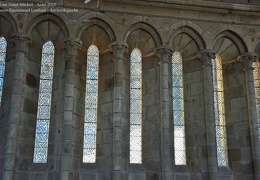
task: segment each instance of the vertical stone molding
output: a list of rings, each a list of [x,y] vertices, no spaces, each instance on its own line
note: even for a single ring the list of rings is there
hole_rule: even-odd
[[[161,163],[162,179],[173,179],[171,170],[173,166],[174,165],[172,165],[174,161],[171,156],[171,149],[170,147],[172,143],[173,136],[171,132],[172,132],[173,127],[170,127],[170,111],[169,109],[171,101],[169,98],[170,89],[169,84],[171,76],[169,72],[169,66],[173,52],[172,48],[168,46],[163,45],[155,49],[155,53],[160,59],[160,101],[161,123],[161,154],[160,152],[161,158]]]
[[[254,171],[255,179],[260,179],[260,152],[259,154],[260,149],[260,145],[258,127],[257,112],[256,108],[255,93],[254,80],[253,71],[254,69],[252,65],[256,61],[258,57],[256,53],[248,52],[243,54],[242,54],[237,58],[240,62],[244,63],[245,68],[246,84],[247,95],[248,115],[250,131],[251,144],[253,161],[254,167]]]
[[[125,147],[127,147],[127,142],[129,142],[129,139],[125,139],[125,138],[130,136],[124,135],[125,132],[129,132],[129,124],[127,120],[123,119],[123,115],[122,106],[126,105],[123,91],[124,77],[124,56],[127,51],[128,53],[128,46],[126,43],[120,42],[112,42],[109,47],[110,52],[114,53],[113,54],[114,68],[114,93],[113,122],[113,155],[112,160],[113,166],[112,164],[113,178],[111,179],[116,179],[120,180],[124,176],[120,175],[127,172],[127,168],[126,170],[124,163],[125,164],[129,163],[129,157],[125,157],[124,152]],[[128,154],[130,153],[125,153]]]
[[[75,100],[74,102],[75,94],[74,90],[75,86],[75,64],[77,57],[77,52],[81,47],[82,43],[80,39],[74,38],[68,38],[64,40],[63,46],[66,52],[65,59],[66,57],[65,66],[65,77],[64,100],[64,109],[62,127],[62,147],[60,157],[61,157],[60,164],[60,179],[64,180],[68,180],[77,177],[78,169],[77,171],[76,167],[80,167],[74,162],[81,162],[82,160],[80,154],[75,154],[77,148],[82,147],[77,144],[78,140],[74,138],[79,136],[73,135],[72,132],[77,133],[81,133],[75,126],[76,123],[74,123],[75,119],[73,120]]]
[[[5,151],[6,156],[5,159],[4,168],[3,179],[15,179],[16,163],[17,152],[19,143],[19,129],[18,124],[20,120],[20,112],[22,111],[23,103],[23,86],[25,82],[25,77],[26,71],[25,73],[26,56],[28,52],[30,43],[31,43],[31,39],[25,34],[16,34],[11,40],[11,44],[13,45],[15,52],[14,65],[14,69],[13,86],[10,93],[11,95],[11,101],[8,119],[7,127],[8,131],[6,144]]]
[[[204,49],[204,50],[199,51],[197,55],[203,64],[204,92],[205,115],[206,130],[207,152],[208,172],[208,176],[210,180],[216,179],[217,177],[217,172],[218,168],[217,161],[217,152],[215,126],[214,104],[214,95],[213,84],[212,63],[212,59],[216,60],[215,59],[215,52],[212,50],[208,49]]]
[[[64,47],[66,50],[66,70],[69,69],[74,69],[75,67],[75,62],[77,54],[78,49],[81,48],[82,43],[80,39],[74,38],[68,38],[64,40]]]

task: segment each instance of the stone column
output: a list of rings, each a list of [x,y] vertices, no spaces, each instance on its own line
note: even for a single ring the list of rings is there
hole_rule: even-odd
[[[75,124],[75,119],[73,119],[74,113],[74,107],[75,103],[74,99],[75,95],[74,91],[75,85],[74,77],[75,75],[75,64],[77,56],[77,52],[81,45],[81,40],[74,38],[69,38],[64,41],[64,46],[66,50],[65,78],[64,99],[64,110],[62,126],[62,142],[60,158],[60,179],[64,180],[77,179],[78,177],[79,170],[71,166],[77,166],[77,163],[81,162],[82,160],[78,154],[75,154],[77,148],[82,147],[77,144],[75,138],[80,136],[74,136],[74,133],[80,133],[79,129],[75,129],[78,128]]]
[[[13,86],[11,90],[11,101],[8,120],[7,127],[7,137],[5,151],[5,157],[4,170],[3,179],[9,180],[15,179],[16,167],[17,148],[19,139],[18,134],[19,136],[19,123],[21,107],[23,107],[23,86],[25,82],[26,76],[25,68],[26,56],[29,48],[28,48],[31,41],[27,35],[23,34],[16,34],[11,41],[14,45],[15,50],[14,67],[14,77],[12,77],[13,81]]]
[[[113,155],[112,159],[113,163],[112,167],[113,173],[113,178],[111,179],[118,179],[116,180],[125,179],[122,177],[127,176],[127,174],[123,175],[127,171],[124,165],[125,164],[129,163],[129,157],[125,157],[124,153],[128,154],[130,154],[123,151],[127,148],[124,148],[125,145],[127,147],[126,143],[130,141],[129,140],[124,138],[129,137],[123,133],[128,132],[130,131],[128,130],[123,128],[129,127],[128,121],[122,117],[123,113],[122,110],[122,106],[126,103],[122,102],[124,101],[123,95],[124,73],[124,55],[128,50],[128,46],[126,43],[114,42],[110,44],[109,48],[111,52],[113,52],[114,57],[113,62],[114,60],[114,92],[113,115]]]
[[[155,51],[155,52],[160,59],[160,101],[161,123],[161,154],[160,152],[161,158],[161,166],[162,180],[172,179],[172,172],[171,174],[173,160],[170,155],[171,154],[170,149],[170,145],[173,138],[172,134],[171,133],[171,129],[174,127],[170,127],[170,113],[169,106],[170,108],[171,99],[169,99],[169,92],[170,90],[169,85],[169,81],[171,76],[169,73],[169,64],[171,61],[171,59],[173,51],[171,47],[167,46],[159,46]]]
[[[255,62],[258,58],[256,53],[255,53],[248,52],[243,54],[238,57],[238,60],[244,63],[245,67],[246,85],[247,95],[248,115],[250,131],[251,144],[253,161],[254,169],[255,179],[260,179],[260,145],[258,128],[258,124],[256,108],[255,92],[254,81],[253,71],[254,69],[252,66],[253,62]]]
[[[213,84],[212,63],[212,59],[216,60],[215,59],[215,55],[213,51],[214,50],[212,50],[205,49],[198,52],[198,56],[202,62],[203,63],[204,85],[204,103],[205,107],[204,111],[205,115],[206,131],[207,151],[208,173],[208,177],[210,180],[217,179],[217,169],[218,171],[217,156],[216,138],[215,125],[214,104],[214,91]]]

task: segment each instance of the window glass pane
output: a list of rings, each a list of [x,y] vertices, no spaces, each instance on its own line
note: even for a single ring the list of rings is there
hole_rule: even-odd
[[[83,156],[83,162],[86,163],[95,163],[96,159],[96,139],[97,117],[98,95],[98,80],[99,58],[99,53],[98,49],[95,45],[91,45],[88,50],[87,55],[87,61],[86,82],[86,86],[85,107],[85,113],[84,134]]]
[[[178,52],[174,52],[172,56],[172,92],[173,100],[172,98],[173,104],[173,111],[174,131],[174,140],[175,160],[175,164],[178,165],[186,165],[186,157],[185,140],[185,136],[184,117],[184,113],[183,92],[183,75],[182,58],[180,53]]]
[[[45,163],[47,162],[48,140],[49,132],[50,114],[51,106],[52,86],[53,72],[54,50],[54,46],[52,42],[48,41],[43,45],[42,52],[41,72],[40,77],[39,93],[38,104],[37,119],[36,128],[35,143],[34,152],[34,157],[33,162],[36,163]]]
[[[223,80],[222,69],[222,65],[220,57],[217,56],[216,59],[212,59],[212,69],[213,77],[214,97],[214,105],[215,117],[216,131],[217,151],[217,156],[218,166],[227,166],[228,164],[227,148],[226,135],[226,129],[225,114],[224,99]]]
[[[260,134],[260,75],[259,62],[257,61],[253,63],[254,73],[254,84],[255,88],[256,104],[257,117],[258,123],[258,129]],[[259,133],[259,137],[260,139],[260,135]]]
[[[131,54],[130,85],[130,163],[142,164],[142,154],[141,150],[142,144],[141,130],[142,120],[142,94],[141,96],[142,90],[142,60],[141,53],[139,49],[135,48],[132,52]]]
[[[4,37],[0,37],[0,107],[1,105],[2,97],[3,85],[4,77],[5,67],[5,63],[6,53],[7,43]]]

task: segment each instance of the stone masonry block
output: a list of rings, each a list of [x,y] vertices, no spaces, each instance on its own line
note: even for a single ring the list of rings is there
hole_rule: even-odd
[[[246,107],[247,107],[246,98],[244,97],[238,97],[240,98],[231,99],[230,103],[231,107],[231,110],[241,110]]]
[[[112,130],[103,130],[103,136],[102,140],[103,138],[103,143],[112,143],[113,137]],[[115,136],[114,139],[115,141],[119,141],[120,139],[121,131],[120,133],[121,129],[119,128],[115,128],[113,134],[114,132],[114,136]],[[118,136],[115,135],[117,135],[118,133]],[[120,132],[117,132],[118,131]]]
[[[229,159],[231,162],[234,161],[240,161],[241,159],[241,150],[239,149],[228,149],[228,155]]]
[[[37,110],[38,106],[36,105],[39,103],[35,102],[34,102],[28,99],[24,99],[23,106],[23,111],[24,111],[29,114],[33,114],[35,115],[37,114]],[[19,105],[18,101],[17,104]]]
[[[158,158],[160,157],[159,152],[160,152],[159,147],[160,149],[159,144],[153,144],[148,146],[143,146],[142,152],[143,156],[144,159],[149,158],[149,159],[152,158]]]
[[[131,180],[138,180],[136,179],[141,180],[146,180],[146,176],[145,173],[129,173],[128,179]]]
[[[202,82],[198,82],[198,83],[191,84],[191,95],[196,95],[204,93],[203,92],[203,83]]]
[[[160,159],[158,158],[153,158],[155,159],[150,159],[144,160],[144,164],[146,167],[147,172],[151,171],[154,172],[159,172],[160,168],[161,168],[160,165]]]

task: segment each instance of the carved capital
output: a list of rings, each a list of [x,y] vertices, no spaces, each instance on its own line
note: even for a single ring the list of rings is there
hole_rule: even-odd
[[[22,34],[18,33],[18,34],[14,36],[11,40],[11,43],[13,43],[15,47],[15,51],[18,52],[20,52],[27,53],[29,49],[29,45],[33,44],[32,43],[32,40],[30,38],[27,34]]]
[[[67,54],[67,57],[74,56],[78,55],[77,54],[77,50],[81,48],[82,44],[82,41],[81,40],[77,38],[71,38],[73,37],[69,38],[68,38],[63,41],[63,46],[66,50]]]
[[[173,52],[172,48],[169,46],[163,45],[154,50],[155,54],[159,57],[161,62],[165,62],[167,63],[169,62],[169,58],[172,56]]]
[[[110,53],[111,52],[113,52],[115,60],[116,59],[123,59],[124,53],[128,52],[128,46],[127,44],[123,42],[119,42],[115,41],[116,42],[112,42],[109,46]]]
[[[197,53],[197,54],[200,59],[204,65],[205,66],[212,66],[212,59],[215,59],[216,58],[215,53],[215,51],[210,49],[205,49],[200,51]]]
[[[252,65],[253,65],[253,62],[257,62],[256,61],[258,57],[259,56],[255,53],[251,52],[246,52],[248,53],[244,53],[239,56],[238,59],[240,62],[244,63],[246,69],[249,70],[247,69],[252,69],[252,70],[254,69]]]

